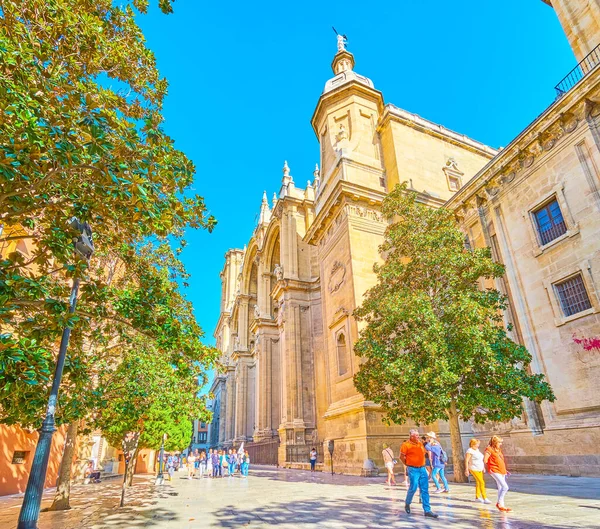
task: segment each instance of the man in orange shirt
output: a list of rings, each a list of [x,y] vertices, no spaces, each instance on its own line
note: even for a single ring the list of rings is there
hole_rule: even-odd
[[[419,488],[425,516],[431,518],[438,518],[438,515],[433,513],[430,506],[430,499],[428,489],[428,480],[429,476],[425,467],[425,449],[421,441],[419,431],[411,428],[409,440],[403,443],[400,450],[400,457],[408,472],[409,486],[405,502],[405,511],[409,514],[411,513],[410,506],[418,487]]]

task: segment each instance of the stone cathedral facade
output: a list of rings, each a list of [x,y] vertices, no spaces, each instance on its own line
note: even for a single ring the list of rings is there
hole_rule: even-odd
[[[333,77],[326,82],[311,121],[320,146],[320,163],[305,188],[298,187],[286,161],[280,189],[271,202],[263,195],[258,224],[245,248],[227,251],[222,276],[221,314],[215,333],[226,371],[216,377],[212,387],[214,416],[210,434],[211,446],[278,443],[278,463],[290,466],[307,462],[310,448],[317,445],[325,465],[329,464],[328,442],[334,441],[333,461],[337,471],[367,475],[381,465],[381,446],[385,441],[397,449],[411,425],[384,425],[379,408],[356,391],[352,381],[361,360],[352,353],[360,329],[352,314],[366,290],[376,282],[372,266],[382,258],[378,251],[386,225],[378,210],[388,190],[405,181],[425,205],[452,207],[470,245],[490,245],[495,258],[505,263],[507,274],[496,286],[510,298],[505,322],[514,324],[513,338],[526,346],[533,356],[532,370],[546,373],[558,400],[538,406],[524,401],[523,416],[508,424],[462,425],[465,443],[474,435],[486,440],[492,430],[504,436],[506,453],[514,470],[600,476],[600,275],[600,66],[600,3],[596,0],[551,0],[581,66],[557,87],[557,100],[501,152],[388,103],[370,80],[354,71],[354,58],[340,38],[332,65]],[[443,444],[450,449],[447,425],[440,423],[426,426],[439,432]]]

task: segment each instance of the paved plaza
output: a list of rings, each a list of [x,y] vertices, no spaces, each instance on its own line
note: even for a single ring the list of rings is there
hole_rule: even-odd
[[[426,520],[417,501],[413,505],[413,514],[409,516],[404,511],[405,488],[401,486],[391,488],[384,485],[384,478],[365,478],[262,467],[255,467],[248,478],[197,479],[189,481],[181,473],[170,483],[156,487],[151,476],[137,477],[133,487],[128,490],[128,506],[118,509],[120,480],[94,485],[73,487],[72,511],[41,513],[39,529],[74,529],[143,528],[168,529],[231,528],[346,528],[351,529],[374,528],[443,528],[468,529],[600,528],[600,483],[598,479],[549,476],[513,475],[510,479],[511,490],[506,500],[515,512],[503,515],[492,506],[473,503],[474,485],[452,485],[450,495],[432,495],[433,510],[441,516],[438,520]],[[15,528],[22,496],[0,498],[0,528],[11,529]],[[44,505],[49,505],[52,495],[48,493]],[[490,499],[496,496],[490,483]]]

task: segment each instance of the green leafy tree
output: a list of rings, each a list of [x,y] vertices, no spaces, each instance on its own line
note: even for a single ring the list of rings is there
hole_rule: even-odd
[[[187,365],[175,365],[164,355],[140,339],[138,343],[138,349],[127,354],[117,366],[106,364],[99,373],[99,383],[95,395],[95,408],[94,424],[102,430],[104,436],[114,445],[122,444],[126,465],[120,505],[124,505],[125,487],[131,485],[137,456],[141,448],[159,449],[162,435],[166,433],[171,444],[179,448],[189,444],[191,437],[191,421],[196,418],[207,420],[209,416],[204,398],[198,397],[198,377],[203,373],[196,368],[191,358]]]
[[[216,220],[207,212],[203,198],[192,193],[194,166],[162,128],[162,107],[168,84],[157,72],[155,59],[136,23],[136,10],[143,13],[148,9],[148,0],[0,0],[0,215],[0,421],[37,427],[44,409],[60,335],[66,325],[74,327],[57,412],[57,422],[72,423],[90,415],[89,396],[100,361],[119,362],[142,335],[168,355],[174,365],[185,364],[184,357],[205,367],[212,362],[212,352],[200,343],[201,333],[189,304],[176,289],[176,280],[184,284],[188,276],[176,256],[185,245],[184,232],[187,228],[213,229]],[[97,251],[91,265],[73,260],[72,236],[66,222],[73,216],[92,224]],[[70,282],[74,277],[83,277],[78,313],[67,315]],[[26,252],[7,251],[14,243],[29,243]],[[158,0],[164,13],[172,12],[172,0]]]
[[[553,392],[542,374],[532,374],[529,369],[531,357],[525,348],[511,340],[502,324],[502,312],[507,301],[495,288],[482,288],[482,281],[501,277],[504,272],[503,266],[492,259],[489,248],[465,249],[463,233],[457,227],[452,211],[426,207],[418,202],[414,193],[406,191],[406,185],[398,187],[384,199],[382,213],[393,222],[388,226],[380,251],[386,256],[384,264],[375,266],[378,283],[366,293],[362,306],[355,311],[355,316],[365,323],[354,351],[364,360],[355,376],[355,386],[365,397],[382,406],[387,420],[402,423],[409,419],[419,424],[429,424],[437,420],[449,420],[455,480],[464,480],[464,462],[458,421],[506,421],[522,414],[522,400],[527,397],[533,401],[554,400]]]
[[[133,253],[148,239],[158,246],[186,245],[183,237],[186,227],[212,229],[216,221],[207,213],[202,197],[190,193],[195,167],[162,130],[162,106],[168,84],[158,73],[152,52],[146,48],[143,35],[135,20],[135,8],[145,11],[148,2],[114,2],[110,0],[0,0],[0,198],[0,324],[3,330],[2,351],[11,351],[9,363],[27,357],[28,365],[40,367],[36,374],[48,377],[47,368],[65,325],[79,326],[81,315],[67,316],[67,302],[72,277],[92,275],[85,262],[73,262],[72,233],[66,223],[73,215],[92,224],[96,246],[108,253],[125,245]],[[97,273],[82,289],[82,310],[102,318],[112,310],[106,284]],[[7,252],[8,245],[17,241],[30,243],[27,252]],[[31,367],[21,373],[18,378],[35,385]],[[2,413],[19,415],[19,406],[3,406]],[[107,326],[94,321],[95,335],[100,335]],[[159,2],[164,12],[172,10],[170,0]],[[10,364],[0,374],[7,373],[6,385],[10,383]],[[28,413],[22,413],[26,425],[31,423]],[[0,393],[12,391],[10,386],[0,387]]]

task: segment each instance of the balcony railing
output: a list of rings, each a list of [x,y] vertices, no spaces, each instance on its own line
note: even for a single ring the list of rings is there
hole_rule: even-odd
[[[557,98],[561,97],[570,90],[582,79],[596,67],[600,62],[600,45],[598,45],[570,72],[554,87],[557,93]]]

